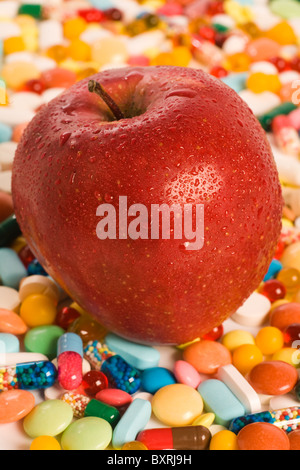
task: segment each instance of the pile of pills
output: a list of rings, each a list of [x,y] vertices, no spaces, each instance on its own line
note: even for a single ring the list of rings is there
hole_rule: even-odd
[[[15,0],[0,1],[0,371],[0,435],[11,434],[12,449],[24,448],[35,450],[148,450],[176,449],[181,450],[300,450],[300,385],[298,381],[300,326],[300,63],[299,35],[300,27],[300,3],[296,0],[97,0],[22,2]],[[282,184],[284,197],[283,228],[274,258],[261,285],[224,325],[220,325],[204,337],[177,347],[153,347],[132,343],[109,332],[72,301],[36,260],[21,233],[13,215],[10,180],[15,150],[25,128],[40,108],[79,80],[110,67],[173,65],[203,69],[235,90],[247,103],[259,120],[272,147]]]

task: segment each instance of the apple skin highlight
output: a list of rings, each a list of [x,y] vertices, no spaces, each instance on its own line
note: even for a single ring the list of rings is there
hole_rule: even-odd
[[[26,129],[17,150],[13,167],[12,190],[17,219],[30,247],[49,274],[56,279],[71,297],[113,332],[134,341],[151,344],[178,344],[190,341],[209,332],[228,318],[258,286],[267,271],[273,256],[281,229],[282,197],[276,166],[264,132],[254,115],[237,94],[217,79],[199,70],[176,67],[138,67],[107,71],[77,83],[40,110]],[[96,234],[97,219],[96,212],[98,205],[106,202],[117,206],[120,196],[127,196],[129,205],[138,203],[150,208],[151,204],[204,204],[204,246],[200,251],[183,250],[184,240],[131,240],[99,240]],[[87,83],[91,78],[99,82],[123,111],[125,119],[116,120],[107,106],[97,95],[89,92]]]

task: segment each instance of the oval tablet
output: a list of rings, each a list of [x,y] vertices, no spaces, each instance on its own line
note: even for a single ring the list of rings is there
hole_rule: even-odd
[[[23,390],[11,390],[0,393],[0,424],[16,422],[23,418],[30,413],[33,408],[35,404],[35,400],[34,396],[31,392]]]

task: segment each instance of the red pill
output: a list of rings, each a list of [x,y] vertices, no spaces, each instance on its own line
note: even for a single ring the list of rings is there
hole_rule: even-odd
[[[261,394],[277,396],[287,394],[294,388],[298,381],[298,374],[295,367],[287,363],[280,361],[265,361],[255,366],[250,372],[248,380],[251,385],[258,394]]]
[[[215,43],[216,31],[212,28],[208,26],[204,26],[199,29],[198,34],[204,39],[209,41],[213,43]]]
[[[276,327],[282,331],[286,329],[289,326],[293,324],[300,323],[300,304],[295,302],[291,302],[280,305],[274,309],[271,313],[270,318],[270,325]]]
[[[290,443],[286,433],[282,430],[274,425],[269,423],[252,423],[242,428],[237,437],[237,442],[239,450],[243,450],[247,451],[252,450],[290,450]]]
[[[33,92],[37,94],[41,94],[46,88],[44,81],[39,79],[33,79],[26,82],[23,88],[24,91]]]
[[[55,321],[55,324],[66,330],[67,330],[76,319],[80,317],[80,313],[75,309],[70,307],[63,307],[57,314]]]
[[[78,15],[82,18],[88,23],[93,23],[102,22],[106,20],[106,16],[104,12],[100,10],[92,8],[90,9],[78,10]]]
[[[222,78],[227,76],[228,75],[228,71],[223,67],[221,66],[215,66],[209,71],[210,75],[212,75],[218,78]]]
[[[275,280],[270,280],[265,282],[260,291],[260,293],[266,297],[271,301],[269,302],[274,302],[277,300],[283,299],[285,297],[286,293],[286,289],[283,283],[279,281]]]
[[[202,337],[203,340],[217,341],[219,339],[223,336],[224,330],[223,325],[219,325],[211,330],[211,331]]]
[[[132,401],[132,396],[130,395],[126,392],[122,390],[118,389],[107,388],[102,390],[101,390],[96,394],[95,398],[98,400],[111,406],[118,407],[123,407],[127,405],[128,406]]]
[[[82,385],[82,386],[86,394],[93,397],[99,392],[104,389],[108,388],[108,380],[106,376],[100,371],[93,370],[88,372],[83,376]]]

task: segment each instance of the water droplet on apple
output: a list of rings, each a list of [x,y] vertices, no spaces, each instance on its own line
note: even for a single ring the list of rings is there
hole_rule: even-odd
[[[198,94],[197,91],[189,89],[177,89],[179,90],[174,90],[170,92],[166,95],[166,98],[173,97],[173,96],[178,97],[193,98]]]

